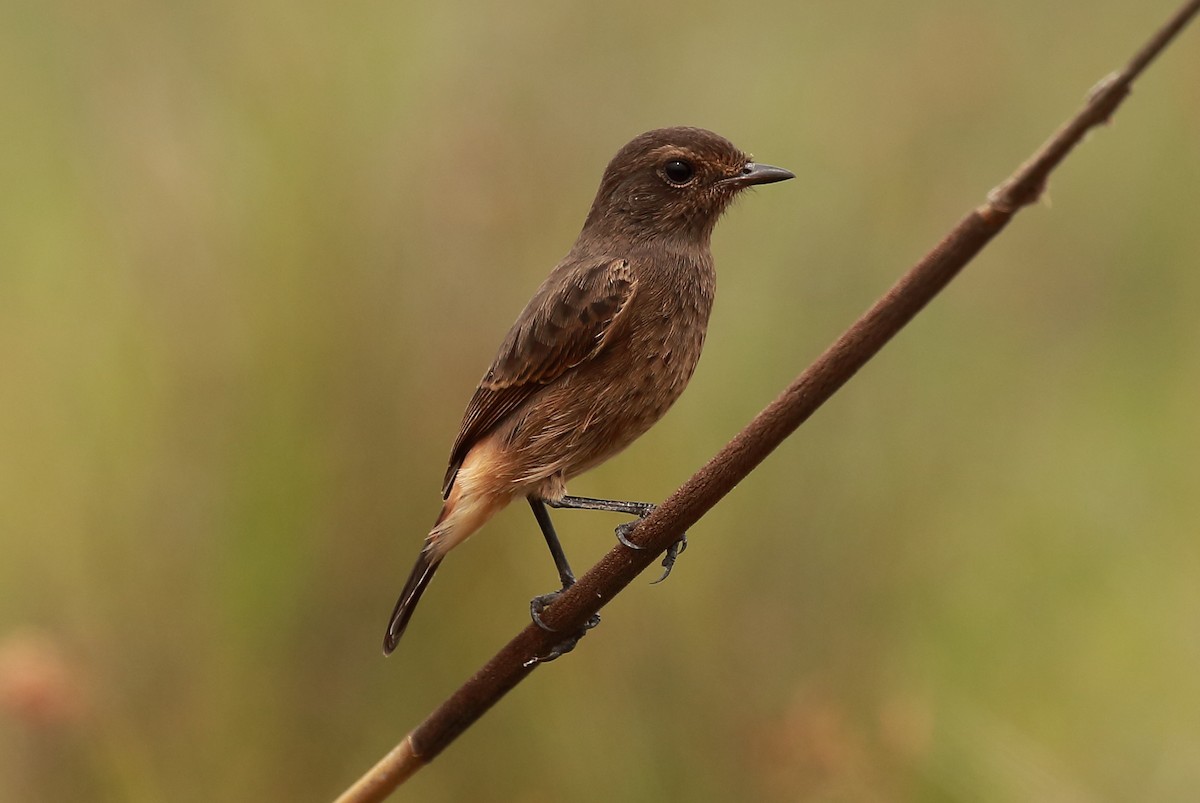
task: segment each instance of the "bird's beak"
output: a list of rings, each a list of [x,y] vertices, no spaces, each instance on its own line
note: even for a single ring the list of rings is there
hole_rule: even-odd
[[[722,184],[732,185],[739,188],[747,186],[772,183],[795,178],[793,173],[785,169],[770,165],[753,162],[747,162],[739,174],[722,180]]]

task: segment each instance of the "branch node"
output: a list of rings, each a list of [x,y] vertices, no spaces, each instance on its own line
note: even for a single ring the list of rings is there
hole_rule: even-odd
[[[1105,111],[1103,117],[1099,118],[1097,122],[1106,125],[1110,124],[1117,107],[1131,94],[1131,87],[1121,72],[1113,72],[1106,76],[1090,89],[1085,97],[1088,106],[1103,107]]]
[[[996,196],[998,188],[988,194],[987,203],[976,208],[975,213],[990,227],[997,228],[1003,225],[1014,215],[1016,210]]]

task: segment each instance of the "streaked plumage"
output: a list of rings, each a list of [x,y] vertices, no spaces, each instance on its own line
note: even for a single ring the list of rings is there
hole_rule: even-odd
[[[788,171],[756,164],[724,138],[697,128],[669,128],[644,133],[622,148],[608,166],[582,230],[573,248],[539,287],[507,335],[469,403],[452,451],[443,487],[444,505],[392,614],[384,644],[385,653],[394,649],[420,596],[443,557],[512,500],[522,497],[553,502],[564,497],[567,481],[619,452],[653,425],[677,399],[691,377],[701,353],[715,289],[715,271],[708,243],[714,225],[737,192],[745,186],[790,178]],[[688,171],[693,172],[686,182],[674,181]]]

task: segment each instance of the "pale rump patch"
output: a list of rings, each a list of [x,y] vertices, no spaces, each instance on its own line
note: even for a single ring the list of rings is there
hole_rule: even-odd
[[[464,541],[487,522],[494,514],[509,504],[516,489],[500,480],[500,459],[504,454],[490,437],[474,446],[467,455],[458,471],[450,494],[434,527],[426,538],[426,550],[439,560],[453,548]]]

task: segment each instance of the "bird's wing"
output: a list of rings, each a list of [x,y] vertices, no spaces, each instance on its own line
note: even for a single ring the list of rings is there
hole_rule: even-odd
[[[622,323],[638,286],[628,260],[604,258],[587,263],[566,263],[556,268],[534,295],[506,338],[468,405],[459,433],[452,450],[443,488],[443,496],[448,495],[459,467],[472,446],[539,389],[553,382],[569,370],[602,352]]]

